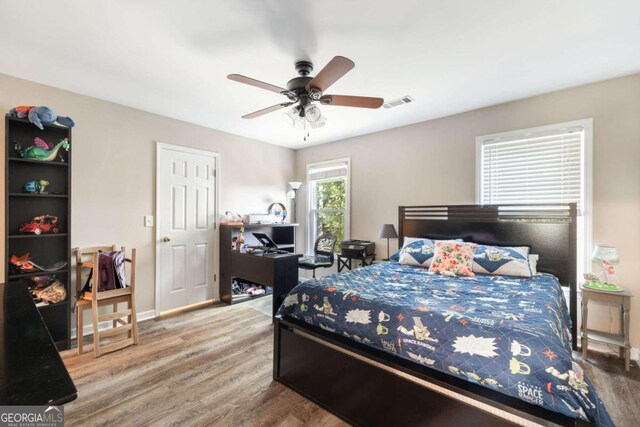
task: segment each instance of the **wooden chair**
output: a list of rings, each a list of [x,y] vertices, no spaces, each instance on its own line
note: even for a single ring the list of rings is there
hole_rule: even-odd
[[[94,357],[95,357],[133,345],[138,343],[138,336],[135,301],[135,286],[136,248],[132,249],[130,258],[127,258],[125,248],[121,246],[120,250],[125,254],[125,273],[127,263],[130,264],[128,284],[126,288],[104,291],[97,291],[100,287],[100,275],[95,267],[91,282],[91,292],[84,292],[78,300],[76,306],[76,331],[78,347],[78,354],[83,354],[83,316],[85,309],[91,309],[92,313]],[[83,270],[87,275],[92,267],[98,266],[99,251],[118,251],[116,245],[99,247],[76,248],[76,293],[80,292],[83,286]],[[124,338],[104,344],[99,343],[102,338],[110,338],[119,336],[126,333]],[[100,331],[99,324],[106,321],[112,321],[112,328]],[[113,310],[109,313],[100,313],[99,308],[112,305]],[[127,303],[127,309],[118,311],[119,303]]]

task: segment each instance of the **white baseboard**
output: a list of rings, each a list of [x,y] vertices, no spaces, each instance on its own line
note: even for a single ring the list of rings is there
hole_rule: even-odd
[[[139,323],[143,321],[152,319],[156,317],[155,310],[147,310],[149,311],[141,312],[137,313],[137,322]],[[92,335],[93,331],[93,327],[91,323],[90,323],[83,326],[83,336]],[[112,327],[111,321],[106,321],[108,322],[103,322],[98,325],[98,330],[104,330]],[[76,329],[72,327],[71,332],[71,339],[77,338]],[[74,314],[74,320],[75,318],[75,312]]]

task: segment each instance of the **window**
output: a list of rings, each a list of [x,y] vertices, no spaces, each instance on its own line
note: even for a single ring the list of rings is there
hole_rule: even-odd
[[[576,202],[578,206],[577,237],[578,251],[577,269],[580,278],[588,265],[591,246],[591,153],[592,119],[486,136],[477,137],[477,199],[479,204],[526,204],[563,203]]]
[[[350,159],[341,159],[339,160],[309,164],[307,166],[308,209],[307,228],[307,253],[313,253],[315,240],[320,234],[331,234],[337,237],[336,249],[342,241],[349,238],[349,193]]]

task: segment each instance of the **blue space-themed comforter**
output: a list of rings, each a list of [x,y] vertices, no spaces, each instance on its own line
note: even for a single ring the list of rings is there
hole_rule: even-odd
[[[301,283],[288,294],[278,312],[281,317],[289,316],[382,350],[574,418],[587,419],[598,425],[609,426],[613,424],[593,386],[579,365],[572,360],[569,316],[562,289],[554,275],[538,274],[531,278],[515,278],[503,276],[450,277],[429,273],[426,269],[392,262],[386,262],[372,266]]]

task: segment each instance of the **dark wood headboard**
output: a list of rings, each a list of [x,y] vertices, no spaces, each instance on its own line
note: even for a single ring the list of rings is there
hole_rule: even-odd
[[[569,305],[572,324],[572,345],[575,350],[577,343],[577,326],[576,321],[577,306],[576,289],[577,271],[576,220],[577,208],[575,203],[565,204],[525,205],[462,205],[440,206],[399,206],[399,248],[405,237],[427,237],[437,239],[457,238],[482,244],[505,246],[531,246],[531,254],[539,254],[537,270],[555,275],[559,280],[561,285],[570,289],[570,298]]]

